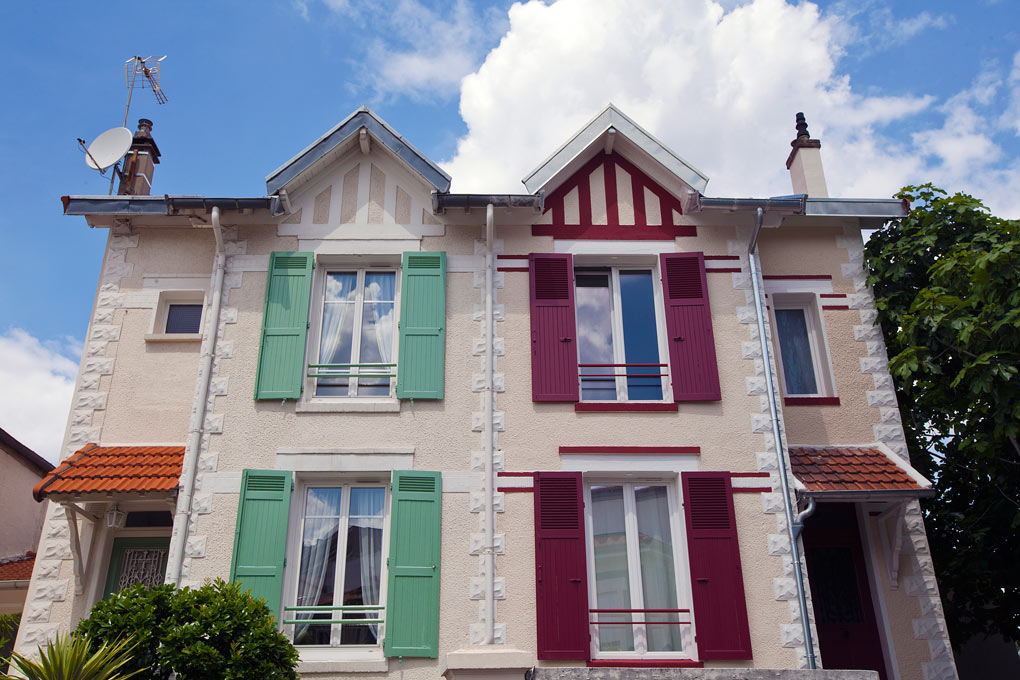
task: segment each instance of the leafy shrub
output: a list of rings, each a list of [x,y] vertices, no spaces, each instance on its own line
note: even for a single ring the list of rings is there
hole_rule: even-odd
[[[74,637],[57,635],[55,639],[39,649],[40,659],[36,661],[14,653],[10,661],[20,675],[0,674],[3,680],[56,680],[125,680],[139,674],[140,670],[126,670],[132,660],[131,654],[133,647],[131,640],[121,640],[111,643],[96,644],[86,636]]]
[[[12,651],[19,627],[21,614],[19,613],[11,613],[7,614],[0,614],[0,672],[5,672],[8,667],[8,658]]]
[[[286,637],[279,632],[274,618],[262,600],[255,599],[238,585],[218,579],[195,589],[162,585],[149,589],[139,585],[123,590],[98,603],[76,629],[75,635],[88,635],[96,644],[131,636],[137,643],[135,668],[143,669],[152,680],[168,680],[172,670],[179,680],[296,680],[297,652]]]

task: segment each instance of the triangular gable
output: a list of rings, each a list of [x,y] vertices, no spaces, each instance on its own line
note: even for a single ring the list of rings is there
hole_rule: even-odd
[[[545,197],[543,216],[531,226],[533,235],[569,239],[669,240],[679,236],[696,236],[696,227],[679,223],[683,211],[679,199],[620,154],[599,152]]]
[[[451,178],[434,163],[416,149],[371,110],[363,106],[335,126],[312,144],[266,177],[267,193],[271,195],[292,185],[302,183],[319,170],[344,153],[347,148],[358,143],[358,135],[361,129],[367,130],[373,140],[387,149],[410,170],[418,175],[429,185],[441,193],[449,191]]]

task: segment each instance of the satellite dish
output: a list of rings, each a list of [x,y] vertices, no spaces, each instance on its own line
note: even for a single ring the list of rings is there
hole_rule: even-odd
[[[89,145],[86,156],[86,163],[91,169],[104,170],[118,162],[128,152],[133,140],[133,133],[125,127],[117,127],[106,131],[100,135]]]

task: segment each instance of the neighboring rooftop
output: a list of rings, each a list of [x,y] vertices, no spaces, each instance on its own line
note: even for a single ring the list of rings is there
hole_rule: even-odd
[[[15,438],[3,429],[0,429],[0,447],[8,451],[13,455],[18,457],[30,466],[36,469],[41,476],[53,470],[54,465]]]
[[[31,579],[32,572],[34,565],[36,554],[35,552],[30,552],[21,556],[0,559],[0,582],[21,581],[27,581]]]
[[[99,446],[95,444],[88,444],[47,475],[33,490],[33,494],[38,502],[51,495],[70,495],[167,492],[175,489],[179,482],[185,446]]]
[[[930,489],[930,484],[917,472],[903,463],[898,462],[877,446],[840,446],[824,447],[790,446],[789,451],[793,473],[809,492],[859,492],[892,491],[923,492]]]

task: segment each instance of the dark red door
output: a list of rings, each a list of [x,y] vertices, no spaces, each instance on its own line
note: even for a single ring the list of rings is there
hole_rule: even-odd
[[[886,671],[867,574],[855,506],[850,503],[819,503],[814,515],[807,521],[803,538],[822,665],[826,669],[878,670],[881,680],[886,680]]]

